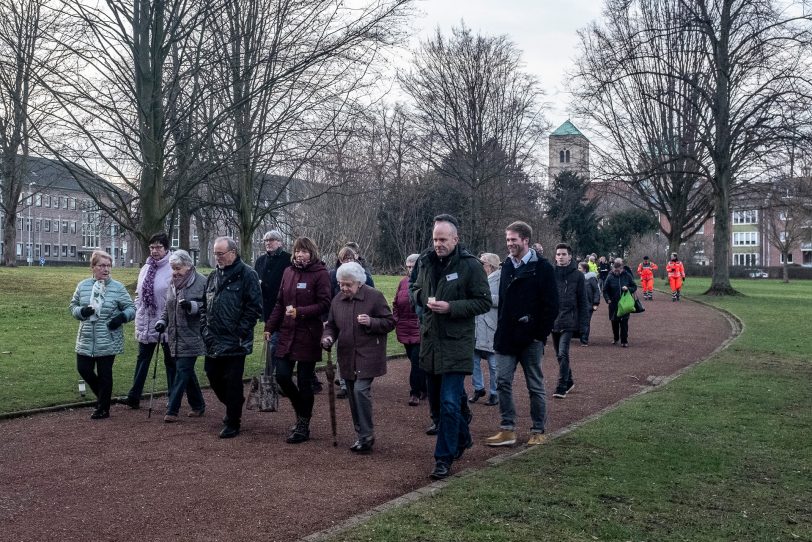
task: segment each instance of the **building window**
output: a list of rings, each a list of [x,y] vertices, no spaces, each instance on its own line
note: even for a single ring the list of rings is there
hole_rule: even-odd
[[[45,195],[44,198],[44,205],[46,208],[50,208],[51,206],[51,196],[49,195]]]
[[[44,231],[46,232],[50,232],[51,230],[51,221],[49,220],[45,220],[44,223]]]
[[[67,257],[68,255],[68,245],[62,245],[62,255],[63,257]]]
[[[21,257],[23,253],[23,244],[21,243],[17,243],[16,255],[17,257]]]
[[[53,199],[53,208],[58,209],[60,208],[60,197],[58,196],[54,196]]]
[[[50,244],[45,244],[44,247],[44,256],[46,257],[50,257]]]
[[[94,248],[99,246],[100,228],[100,212],[89,205],[87,210],[82,210],[82,223],[81,227],[82,239],[82,246],[86,248]]]
[[[733,265],[740,266],[750,267],[758,265],[758,255],[754,253],[737,253],[733,255]]]
[[[67,220],[63,221],[62,222],[62,233],[67,234],[68,232],[69,224]]]
[[[52,247],[52,253],[53,257],[58,257],[59,255],[59,245],[57,244],[53,244]]]
[[[789,264],[793,264],[793,254],[791,253],[789,253],[787,259],[787,263]],[[784,264],[784,255],[782,254],[780,254],[780,263],[783,264]]]
[[[53,220],[53,225],[52,230],[54,233],[58,233],[60,228],[60,221],[58,220]]]
[[[41,244],[37,243],[39,244],[35,244],[35,257],[38,258],[41,256]]]
[[[40,194],[36,194],[35,197],[35,204],[37,207],[41,207],[42,205],[42,195]]]
[[[745,211],[733,211],[733,224],[758,224],[758,210],[747,210]]]
[[[565,152],[565,161],[566,163],[570,163],[570,152],[571,151],[567,150]]]
[[[40,232],[41,230],[42,225],[42,221],[41,219],[37,219],[35,222],[35,232]]]
[[[70,233],[72,234],[76,234],[77,232],[77,222],[72,220],[70,228]]]
[[[76,251],[77,247],[75,245],[71,245],[70,248],[70,255],[71,257],[75,257],[76,255]]]
[[[76,198],[71,198],[71,210],[76,210],[77,206],[77,202]]]
[[[758,232],[733,232],[733,246],[758,246]]]

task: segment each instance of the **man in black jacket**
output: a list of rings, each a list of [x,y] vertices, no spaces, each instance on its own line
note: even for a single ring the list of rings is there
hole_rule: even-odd
[[[217,266],[208,277],[201,316],[201,333],[206,347],[205,370],[211,386],[217,397],[226,407],[226,417],[219,438],[231,438],[239,435],[242,407],[244,401],[242,380],[244,371],[245,357],[252,352],[254,327],[262,314],[262,296],[259,282],[256,272],[242,261],[237,253],[237,244],[231,237],[218,237],[214,244],[214,254]]]
[[[485,441],[488,446],[508,446],[516,443],[515,422],[515,408],[512,391],[513,378],[517,366],[521,363],[530,397],[532,426],[528,445],[543,443],[546,419],[546,403],[541,364],[545,344],[558,312],[558,297],[553,269],[549,262],[530,248],[531,227],[523,222],[514,222],[506,228],[506,242],[510,255],[502,264],[499,292],[498,320],[494,340],[498,371],[497,386],[501,418],[500,431]]]
[[[559,378],[557,388],[552,397],[563,398],[575,387],[570,366],[570,342],[574,336],[586,335],[588,330],[591,307],[587,298],[584,275],[578,269],[572,258],[572,248],[566,243],[558,243],[556,247],[555,257],[556,261],[555,273],[559,305],[558,315],[554,323],[552,331],[553,342],[559,366]]]
[[[268,320],[276,302],[283,274],[286,268],[291,265],[291,254],[284,250],[282,233],[277,230],[272,230],[264,233],[263,240],[266,253],[258,257],[255,263],[254,268],[259,278],[262,294],[263,316],[263,322]],[[278,332],[271,334],[270,343],[270,351],[267,359],[272,359],[278,339]]]

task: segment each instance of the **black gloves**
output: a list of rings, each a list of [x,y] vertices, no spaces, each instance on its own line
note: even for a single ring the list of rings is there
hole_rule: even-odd
[[[120,313],[114,317],[108,322],[107,326],[109,330],[113,330],[118,329],[121,325],[127,321],[127,317],[124,313]]]
[[[86,306],[81,308],[80,313],[83,318],[87,318],[89,317],[95,313],[95,309],[90,306]]]
[[[157,321],[154,327],[154,330],[159,333],[163,333],[166,329],[166,324],[162,321]]]
[[[187,312],[191,312],[192,306],[192,305],[191,301],[187,300],[181,300],[178,305],[181,309]]]

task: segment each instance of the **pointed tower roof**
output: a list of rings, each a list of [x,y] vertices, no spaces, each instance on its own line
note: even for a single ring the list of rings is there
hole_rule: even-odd
[[[551,136],[578,136],[585,137],[571,122],[569,119],[568,119],[551,134]]]

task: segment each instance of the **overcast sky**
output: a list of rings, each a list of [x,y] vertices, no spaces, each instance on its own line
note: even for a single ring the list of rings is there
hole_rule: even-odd
[[[444,34],[450,34],[451,26],[459,26],[461,20],[475,32],[480,32],[486,35],[507,34],[522,52],[522,57],[528,71],[537,77],[552,107],[547,116],[554,129],[568,118],[567,105],[570,97],[564,92],[564,74],[576,53],[577,31],[599,17],[603,2],[598,0],[422,0],[416,5],[421,12],[413,22],[419,34],[415,39],[426,39],[438,25]]]

